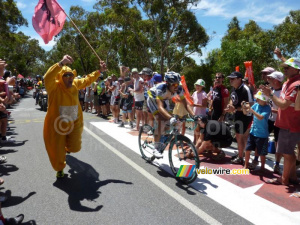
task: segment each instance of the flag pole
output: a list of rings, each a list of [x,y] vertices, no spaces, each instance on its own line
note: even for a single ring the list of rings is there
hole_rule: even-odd
[[[101,59],[98,55],[94,49],[90,44],[88,41],[76,25],[73,21],[69,16],[59,4],[58,4],[61,9],[65,14],[77,30],[81,35],[91,49],[97,57],[99,60],[100,62],[101,60]]]

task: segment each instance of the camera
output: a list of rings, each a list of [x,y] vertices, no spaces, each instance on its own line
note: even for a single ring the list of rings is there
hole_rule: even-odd
[[[295,86],[295,88],[298,92],[300,89],[300,84],[299,84]]]

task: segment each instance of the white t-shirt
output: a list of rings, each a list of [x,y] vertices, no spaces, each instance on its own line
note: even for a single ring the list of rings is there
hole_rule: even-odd
[[[84,95],[88,96],[89,93],[91,97],[93,94],[94,96],[94,92],[92,86],[92,85],[88,86],[86,88],[86,94]]]
[[[134,98],[136,102],[139,101],[143,101],[145,100],[144,96],[144,92],[134,92]],[[139,82],[144,83],[144,80],[140,77],[137,78],[139,79],[135,79],[134,82],[134,90],[140,90],[143,86],[139,84]]]
[[[113,84],[111,85],[116,87],[112,92],[112,96],[118,96],[119,95],[120,85],[118,81],[114,81],[111,83]]]

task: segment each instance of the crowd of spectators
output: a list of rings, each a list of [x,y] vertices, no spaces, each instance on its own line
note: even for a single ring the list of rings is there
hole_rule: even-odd
[[[11,106],[19,101],[22,96],[23,98],[27,90],[27,85],[28,83],[23,80],[17,80],[16,77],[13,77],[10,71],[6,71],[5,68],[7,65],[5,61],[0,59],[0,127],[1,125],[0,132],[1,132],[0,145],[11,142],[15,141],[5,134],[9,131],[8,122],[8,118],[10,117],[10,113],[8,110]],[[5,204],[5,201],[10,197],[2,193],[1,192],[0,201],[0,225],[3,224],[9,225],[10,224],[20,224],[24,218],[24,214],[19,214],[18,216],[9,218],[10,217],[5,217],[1,209],[1,204]],[[0,155],[0,164],[6,164],[7,160],[6,156]],[[0,177],[0,185],[4,184],[4,179]]]
[[[234,128],[238,151],[237,155],[232,157],[231,163],[243,165],[253,171],[259,164],[260,157],[260,172],[264,171],[265,158],[268,153],[270,133],[274,135],[276,152],[274,168],[274,173],[282,175],[282,179],[270,180],[269,183],[298,183],[296,175],[296,164],[299,165],[300,154],[298,149],[296,161],[295,151],[297,143],[299,150],[300,139],[299,135],[300,113],[296,98],[299,99],[297,86],[300,82],[299,74],[300,60],[293,58],[287,60],[281,55],[280,50],[276,48],[275,52],[282,61],[283,73],[269,66],[261,69],[262,86],[257,87],[249,82],[248,78],[244,78],[242,73],[235,71],[226,76],[220,72],[215,75],[213,85],[209,93],[204,92],[206,80],[198,79],[194,85],[195,90],[192,96],[193,104],[188,105],[193,109],[195,115],[207,117],[207,122],[197,126],[194,132],[194,142],[199,154],[209,149],[216,153],[218,158],[222,158],[224,154],[220,147],[232,142],[225,135],[222,143],[214,140],[212,147],[205,139],[214,137],[202,132],[210,121],[218,121],[222,127],[228,114],[234,117]],[[140,72],[136,67],[131,70],[127,67],[121,65],[119,79],[114,74],[106,78],[102,75],[84,94],[93,92],[94,97],[89,100],[94,102],[85,106],[85,111],[93,112],[93,104],[97,115],[106,119],[111,112],[113,118],[109,122],[118,123],[120,127],[125,127],[128,121],[129,126],[134,130],[139,130],[140,126],[147,124],[153,125],[153,116],[149,111],[146,104],[150,88],[162,81],[162,76],[148,68],[143,68]],[[165,105],[183,125],[180,133],[185,134],[185,121],[189,113],[182,107],[179,99],[173,98],[173,101],[165,101]],[[225,79],[229,79],[231,90],[230,92],[224,84]],[[249,162],[251,150],[255,151],[255,156],[251,163]],[[284,157],[283,175],[280,167],[280,160]]]

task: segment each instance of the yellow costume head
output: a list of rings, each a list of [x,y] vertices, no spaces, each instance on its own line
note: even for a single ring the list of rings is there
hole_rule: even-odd
[[[77,74],[76,70],[72,70],[71,68],[67,66],[63,66],[61,70],[57,75],[56,79],[57,79],[59,83],[64,84],[66,88],[68,88],[72,87],[72,84],[75,76],[76,78]]]

